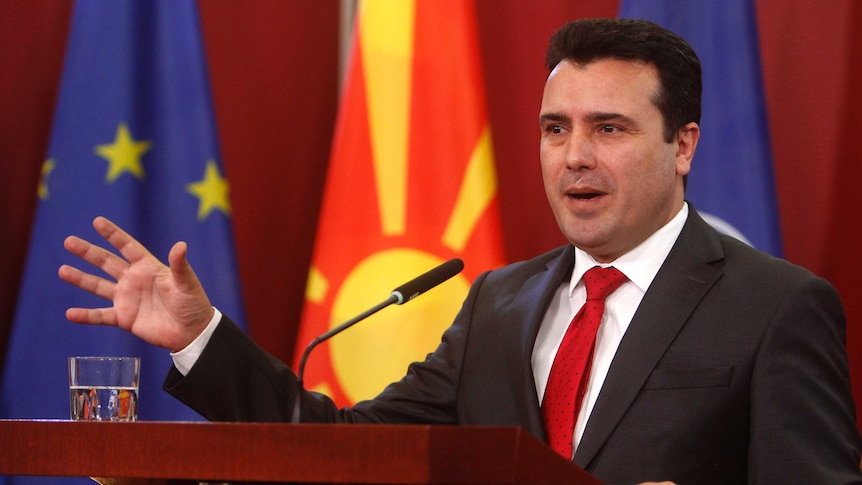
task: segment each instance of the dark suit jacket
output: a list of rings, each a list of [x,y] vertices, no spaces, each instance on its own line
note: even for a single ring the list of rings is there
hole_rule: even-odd
[[[681,234],[644,297],[620,345],[574,458],[575,463],[610,484],[629,484],[649,480],[674,480],[681,484],[829,484],[862,483],[859,467],[860,443],[850,389],[842,305],[832,285],[801,268],[762,253],[714,231],[692,210]],[[541,439],[546,440],[531,365],[531,354],[539,325],[556,288],[571,275],[574,248],[566,246],[536,258],[486,273],[476,279],[453,325],[445,332],[441,344],[424,362],[412,364],[404,379],[387,387],[377,398],[340,411],[324,396],[308,393],[303,396],[303,421],[413,423],[520,426]],[[286,366],[267,355],[229,321],[222,321],[196,366],[184,377],[173,371],[166,382],[166,389],[211,420],[290,421],[296,378]]]

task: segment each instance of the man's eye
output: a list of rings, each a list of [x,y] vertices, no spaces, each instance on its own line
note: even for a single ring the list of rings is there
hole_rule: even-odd
[[[559,134],[563,132],[563,129],[561,125],[552,125],[549,127],[549,131],[554,134]]]
[[[614,133],[618,131],[618,127],[614,125],[602,125],[599,130],[603,133]]]

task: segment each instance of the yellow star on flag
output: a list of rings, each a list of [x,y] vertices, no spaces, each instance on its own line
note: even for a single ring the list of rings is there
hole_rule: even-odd
[[[54,169],[56,165],[54,159],[47,159],[43,164],[41,170],[41,174],[40,181],[38,187],[38,196],[40,200],[44,200],[49,197],[48,182],[48,178]]]
[[[228,198],[229,188],[229,184],[226,179],[221,176],[217,164],[212,160],[208,160],[205,171],[204,177],[202,181],[187,184],[186,190],[193,195],[199,198],[200,202],[197,217],[199,221],[205,220],[213,210],[221,210],[224,214],[229,214],[231,210],[230,203]]]
[[[145,175],[141,162],[142,155],[150,150],[151,143],[147,141],[134,141],[126,123],[120,123],[113,144],[98,145],[95,151],[98,155],[108,160],[109,165],[105,182],[112,183],[121,175],[127,171],[141,181]]]

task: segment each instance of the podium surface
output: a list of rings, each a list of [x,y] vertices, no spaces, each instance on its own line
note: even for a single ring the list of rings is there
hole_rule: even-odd
[[[572,484],[600,485],[600,481],[553,453],[547,446],[519,428],[491,427],[302,424],[298,425],[270,423],[95,422],[0,420],[0,475],[23,475],[112,477],[111,483],[137,483],[135,479],[147,479],[147,483],[181,483],[185,481],[398,484]]]

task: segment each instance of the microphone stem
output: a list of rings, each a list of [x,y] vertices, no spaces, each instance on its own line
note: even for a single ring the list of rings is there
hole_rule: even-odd
[[[312,350],[318,345],[328,339],[379,311],[399,301],[399,297],[393,294],[387,299],[374,306],[362,313],[317,337],[309,343],[304,352],[300,361],[297,378],[297,391],[294,402],[293,413],[291,423],[301,423],[301,404],[303,389],[303,379],[306,362]]]
[[[389,298],[362,313],[321,335],[314,339],[310,345],[312,347],[317,345],[355,324],[381,310],[384,308],[397,302],[398,298],[392,294]],[[308,349],[306,351],[307,354]]]

